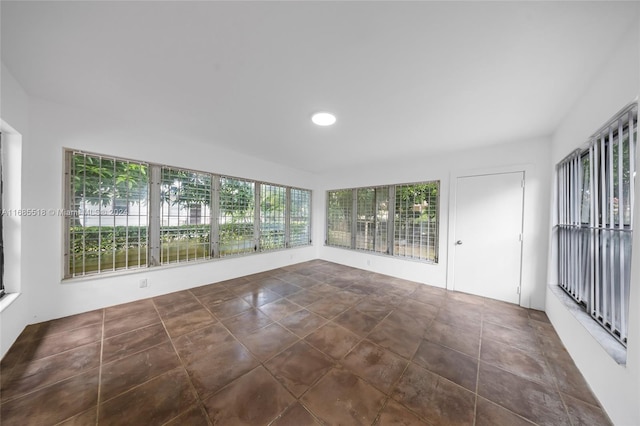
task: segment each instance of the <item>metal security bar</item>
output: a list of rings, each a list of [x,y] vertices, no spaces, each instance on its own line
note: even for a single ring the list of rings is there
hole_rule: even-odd
[[[357,198],[356,221],[356,242],[355,249],[360,250],[373,251],[375,240],[375,227],[376,211],[375,188],[360,188],[356,190]]]
[[[559,265],[560,285],[579,303],[587,303],[590,291],[587,285],[589,265],[587,254],[589,243],[588,223],[582,223],[585,197],[587,201],[586,206],[589,207],[589,195],[588,186],[584,186],[585,164],[587,168],[591,157],[583,155],[581,151],[575,151],[558,166],[558,188],[559,198],[558,227],[559,249],[560,260]]]
[[[159,165],[72,150],[66,150],[65,155],[65,169],[64,184],[65,191],[64,216],[64,278],[68,278],[134,268],[217,258],[280,248],[297,247],[311,244],[311,191],[179,168]],[[257,209],[256,200],[261,200]]]
[[[627,341],[632,233],[632,222],[634,203],[635,154],[637,135],[637,105],[633,104],[623,110],[591,137],[587,150],[574,152],[557,165],[558,195],[558,271],[559,285],[589,312],[592,317],[625,346]]]
[[[433,262],[437,262],[438,234],[438,217],[439,181],[395,186],[394,255],[396,256]]]
[[[261,251],[265,251],[285,248],[286,244],[286,220],[287,208],[286,187],[262,183],[260,186],[260,236],[259,247]]]
[[[302,189],[291,188],[289,192],[289,227],[289,238],[288,247],[299,247],[311,244],[311,191]]]
[[[220,177],[218,222],[219,230],[219,249],[221,257],[240,254],[252,253],[256,251],[257,247],[254,228],[255,218],[255,182],[251,181],[228,177]]]
[[[627,338],[631,260],[632,230],[632,220],[634,200],[633,185],[633,178],[635,174],[635,152],[637,136],[637,106],[633,106],[618,115],[592,137],[589,149],[589,155],[593,160],[590,171],[593,183],[594,197],[591,216],[592,239],[594,258],[592,298],[593,302],[589,305],[591,316],[625,345]]]
[[[374,251],[381,253],[389,253],[387,233],[389,196],[389,187],[366,188],[360,188],[355,191],[357,191],[356,250]]]
[[[438,261],[439,181],[410,184],[327,191],[327,214],[326,245],[374,252],[435,263]]]
[[[352,248],[352,243],[353,211],[353,190],[349,189],[343,189],[345,190],[327,191],[327,229],[326,244],[330,246]]]
[[[210,245],[211,189],[212,183],[210,174],[164,166],[161,171],[160,192],[161,205],[160,224],[160,263],[165,264],[186,262],[196,260],[209,259],[211,255]]]
[[[144,163],[72,151],[68,151],[65,158],[67,174],[65,181],[68,189],[64,215],[65,225],[69,236],[66,251],[66,277],[76,277],[108,271],[136,268],[147,265],[148,173],[149,165]]]

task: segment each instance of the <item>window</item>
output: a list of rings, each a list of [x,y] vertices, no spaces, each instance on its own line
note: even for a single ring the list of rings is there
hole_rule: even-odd
[[[223,176],[202,172],[68,150],[66,154],[66,222],[65,278],[69,278],[119,270],[205,260],[311,244],[310,229],[311,191]],[[256,209],[257,198],[260,202]]]
[[[408,185],[399,185],[395,187],[394,255],[407,258],[437,262],[438,230],[438,206],[439,182],[428,182]]]
[[[290,233],[289,247],[297,247],[311,244],[311,191],[302,189],[290,188],[289,216],[290,220],[289,227]]]
[[[286,243],[285,236],[285,224],[287,202],[286,201],[286,187],[278,186],[262,183],[260,187],[260,251],[284,248]]]
[[[388,252],[387,224],[388,220],[389,191],[388,187],[381,187],[379,188],[363,188],[357,189],[357,198],[356,249],[386,253]]]
[[[329,191],[327,197],[328,197],[327,204],[327,245],[339,247],[352,248],[352,231],[353,221],[352,216],[355,210],[353,208],[353,199],[352,190],[348,189],[347,190]]]
[[[77,152],[67,152],[67,183],[68,193],[65,220],[68,238],[67,247],[66,276],[73,277],[109,271],[136,268],[147,265],[147,246],[148,164]],[[126,210],[114,207],[127,205]]]
[[[210,233],[211,178],[209,174],[167,167],[162,167],[160,187],[161,210],[160,225],[160,262],[163,264],[183,262],[200,259],[209,259],[211,255]]]
[[[437,263],[438,241],[439,181],[420,183],[328,191],[327,196],[327,245],[379,253]]]
[[[255,182],[226,177],[220,177],[220,205],[218,218],[219,228],[219,252],[221,257],[232,255],[250,253],[257,250],[254,225],[255,221]]]
[[[637,106],[633,105],[616,116],[591,138],[587,149],[576,151],[557,165],[558,197],[558,224],[556,228],[558,248],[558,283],[563,289],[590,313],[592,317],[624,345],[627,341],[628,301],[630,282],[632,227],[634,200],[635,153],[637,136]]]

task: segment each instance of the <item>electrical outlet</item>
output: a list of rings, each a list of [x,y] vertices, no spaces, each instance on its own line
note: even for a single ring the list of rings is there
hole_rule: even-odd
[[[148,286],[148,279],[144,278],[146,279],[141,279],[139,282],[139,287],[142,288],[147,288]]]

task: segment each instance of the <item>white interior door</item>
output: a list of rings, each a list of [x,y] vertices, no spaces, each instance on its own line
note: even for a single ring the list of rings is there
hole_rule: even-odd
[[[521,269],[524,172],[506,173],[464,177],[457,178],[454,267],[454,290],[482,296],[518,304],[520,299],[520,283]]]

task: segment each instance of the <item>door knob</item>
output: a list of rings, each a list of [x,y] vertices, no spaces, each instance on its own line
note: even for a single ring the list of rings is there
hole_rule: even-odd
[[[461,240],[457,240],[455,244],[456,245],[462,245],[462,241]]]

